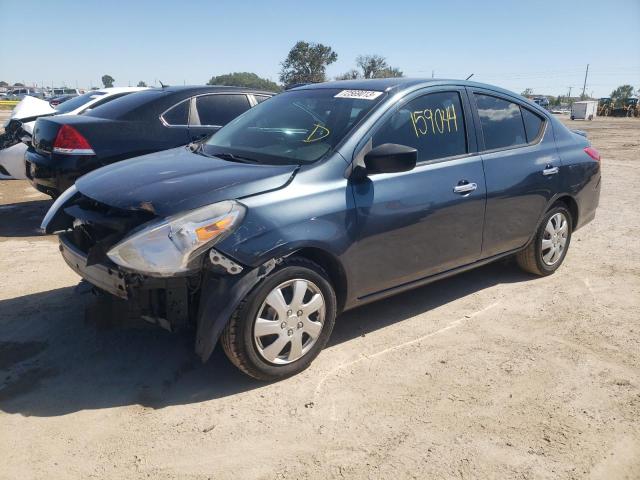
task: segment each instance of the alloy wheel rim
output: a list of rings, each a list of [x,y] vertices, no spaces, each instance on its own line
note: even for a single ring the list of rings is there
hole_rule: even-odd
[[[289,364],[298,360],[308,353],[317,341],[323,329],[325,317],[325,302],[321,290],[311,281],[304,279],[293,279],[282,283],[276,287],[268,294],[260,307],[254,320],[253,331],[254,341],[258,352],[262,358],[268,362],[280,365]]]
[[[565,248],[569,232],[567,219],[563,213],[557,213],[550,217],[545,228],[541,244],[541,254],[543,262],[548,266],[553,266],[561,259]]]

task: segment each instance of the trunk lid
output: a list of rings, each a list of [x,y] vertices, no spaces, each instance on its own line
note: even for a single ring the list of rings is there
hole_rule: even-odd
[[[103,134],[109,130],[117,130],[119,122],[95,117],[90,118],[82,115],[59,115],[61,116],[42,117],[37,120],[33,129],[32,144],[36,151],[42,155],[50,156],[52,152],[55,139],[62,125],[70,125],[86,138],[95,149],[94,143],[91,137],[94,132],[99,131]],[[113,142],[117,144],[117,137],[113,137]]]

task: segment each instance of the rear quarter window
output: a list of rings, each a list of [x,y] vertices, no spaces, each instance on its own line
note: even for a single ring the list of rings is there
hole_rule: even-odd
[[[190,99],[187,99],[175,105],[166,111],[162,116],[162,118],[167,125],[174,126],[186,126],[188,123],[188,115],[189,111]]]
[[[524,123],[527,140],[530,143],[536,140],[541,132],[544,124],[544,120],[538,115],[523,107],[521,107],[522,114]]]

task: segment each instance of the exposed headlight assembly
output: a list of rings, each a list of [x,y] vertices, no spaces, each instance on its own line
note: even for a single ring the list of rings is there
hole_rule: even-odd
[[[245,212],[245,207],[236,201],[223,201],[151,224],[127,237],[110,249],[107,254],[112,261],[126,269],[153,276],[171,276],[178,273],[190,271],[199,255],[231,233],[241,222]]]

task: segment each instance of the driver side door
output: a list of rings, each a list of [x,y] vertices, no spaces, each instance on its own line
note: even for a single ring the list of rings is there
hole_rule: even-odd
[[[479,260],[481,253],[486,193],[482,160],[478,154],[469,105],[466,92],[463,88],[448,87],[412,96],[402,101],[382,118],[371,137],[370,148],[387,143],[404,145],[418,149],[418,161],[415,169],[407,172],[370,175],[352,183],[357,213],[357,239],[349,267],[354,276],[353,284],[359,299]]]

